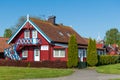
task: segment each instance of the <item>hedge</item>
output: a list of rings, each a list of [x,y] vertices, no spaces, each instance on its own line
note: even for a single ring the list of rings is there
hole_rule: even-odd
[[[98,56],[98,58],[99,62],[98,60],[99,64],[98,62],[99,65],[103,65],[112,64],[119,63],[120,55],[102,55]]]
[[[48,61],[36,62],[32,61],[30,62],[26,61],[22,61],[8,60],[0,60],[0,66],[10,66],[23,67],[36,67],[41,68],[39,67],[52,68],[67,68],[67,63],[64,61]]]

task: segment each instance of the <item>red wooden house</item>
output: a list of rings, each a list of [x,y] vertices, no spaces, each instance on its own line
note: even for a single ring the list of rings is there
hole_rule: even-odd
[[[20,26],[18,30],[12,36],[8,41],[8,45],[9,44],[12,46],[6,49],[5,48],[5,53],[6,57],[11,59],[18,60],[35,61],[41,61],[48,60],[52,61],[57,60],[67,61],[68,51],[68,43],[70,36],[70,35],[75,34],[77,39],[79,56],[81,61],[83,61],[83,57],[86,57],[86,53],[87,45],[86,41],[76,32],[70,27],[62,25],[63,24],[56,24],[55,22],[55,18],[57,17],[53,16],[49,17],[50,18],[46,21],[41,20],[39,19],[33,18],[29,18],[29,16],[28,15],[27,19],[22,26]]]

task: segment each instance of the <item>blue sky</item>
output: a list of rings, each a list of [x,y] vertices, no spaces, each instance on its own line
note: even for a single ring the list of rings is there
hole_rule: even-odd
[[[74,30],[76,30],[80,35],[84,37],[88,37],[97,38],[98,34],[103,38],[105,36],[105,32],[110,29],[113,28],[118,28],[116,29],[120,30],[120,0],[0,0],[0,36],[3,36],[4,30],[7,28],[13,27],[18,21],[18,19],[22,16],[26,16],[28,13],[30,16],[34,16],[43,17],[43,14],[46,18],[51,15],[55,15],[57,17],[56,20],[57,23],[63,23],[63,24],[68,26],[72,26]]]

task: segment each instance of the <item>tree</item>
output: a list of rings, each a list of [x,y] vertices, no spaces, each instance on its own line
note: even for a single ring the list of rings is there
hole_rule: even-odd
[[[11,27],[12,33],[13,33],[22,25],[24,25],[22,24],[26,21],[26,17],[25,16],[21,16],[18,20],[17,24]],[[41,20],[45,21],[44,17],[46,16],[44,15],[39,16],[41,17],[32,16],[32,18],[40,19]]]
[[[91,39],[91,37],[89,40],[87,52],[87,63],[91,66],[95,66],[98,62],[97,54],[96,45],[96,41]]]
[[[76,67],[78,64],[78,49],[76,37],[75,35],[71,35],[68,45],[68,60],[67,65],[69,68],[74,67]]]
[[[22,24],[26,21],[26,17],[23,16],[19,18],[17,24],[12,27],[11,28],[13,34],[21,25],[24,25]]]
[[[105,41],[105,42],[107,45],[112,44],[119,44],[120,40],[120,34],[118,30],[119,29],[113,28],[111,29],[106,32]]]
[[[12,32],[11,29],[5,29],[3,37],[4,36],[6,38],[10,38],[12,36]]]

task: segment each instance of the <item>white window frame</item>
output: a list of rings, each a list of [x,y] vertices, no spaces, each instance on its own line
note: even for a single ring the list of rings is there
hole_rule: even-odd
[[[64,58],[66,54],[65,49],[54,49],[53,53],[53,57],[59,57],[62,58],[60,57]],[[64,52],[61,56],[61,52],[64,51]],[[57,52],[59,53],[56,53]],[[57,55],[56,56],[56,54],[57,54]]]
[[[37,30],[32,30],[32,38],[38,38],[38,34]]]
[[[22,56],[23,58],[27,58],[28,56],[28,50],[22,50]],[[25,52],[26,52],[26,53],[25,54]]]
[[[24,38],[30,38],[30,30],[25,30],[24,33]],[[28,35],[28,36],[27,37],[27,35]]]

